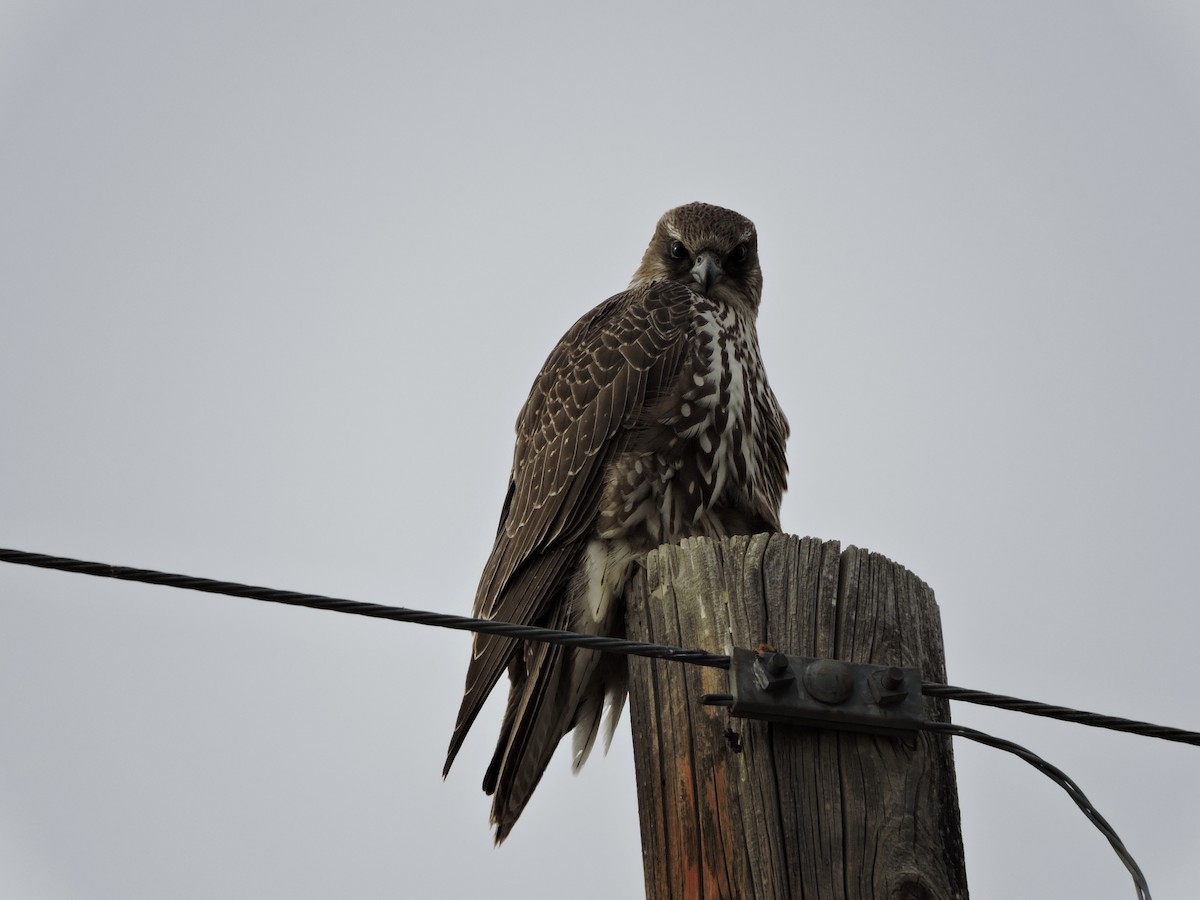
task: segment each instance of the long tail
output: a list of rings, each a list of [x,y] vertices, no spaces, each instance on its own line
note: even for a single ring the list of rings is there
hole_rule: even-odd
[[[568,691],[570,687],[570,658],[576,654],[568,648],[547,644],[531,643],[526,645],[523,658],[515,659],[510,667],[512,685],[497,747],[484,778],[483,790],[493,797],[491,816],[497,845],[504,840],[522,812],[541,778],[560,740],[571,727]]]

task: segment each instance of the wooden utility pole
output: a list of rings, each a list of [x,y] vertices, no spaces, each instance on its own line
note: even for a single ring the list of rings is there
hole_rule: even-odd
[[[950,737],[922,732],[906,739],[828,731],[730,717],[725,708],[701,705],[702,694],[729,692],[726,671],[644,658],[630,658],[630,705],[648,900],[715,898],[803,900],[966,900],[967,888]],[[945,681],[940,619],[931,589],[911,573],[879,555],[831,542],[774,534],[715,541],[699,538],[653,551],[627,593],[629,638],[722,653],[766,643],[787,654],[919,668],[926,680]],[[948,721],[945,702],[925,699],[927,718]]]

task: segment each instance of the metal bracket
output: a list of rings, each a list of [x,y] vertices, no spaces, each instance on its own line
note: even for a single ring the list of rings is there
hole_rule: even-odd
[[[727,706],[731,715],[768,721],[897,736],[913,734],[925,718],[921,692],[920,669],[845,662],[838,660],[791,656],[765,649],[755,650],[733,648],[729,678],[732,694],[706,694],[700,699],[707,705]]]

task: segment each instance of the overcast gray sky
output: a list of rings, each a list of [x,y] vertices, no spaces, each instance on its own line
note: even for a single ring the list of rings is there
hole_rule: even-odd
[[[1200,14],[1191,2],[599,4],[496,4],[96,3],[11,0],[0,6],[0,546],[455,612],[468,612],[504,494],[514,418],[547,351],[579,314],[625,286],[662,211],[693,199],[733,207],[758,223],[766,287],[759,329],[770,378],[793,426],[784,530],[866,546],[907,565],[937,590],[952,682],[1200,730],[1196,687],[1200,312]],[[506,846],[493,850],[480,783],[501,713],[492,702],[445,784],[439,775],[469,653],[464,634],[0,565],[0,896],[43,899],[476,896],[610,898],[641,894],[641,861],[628,726],[577,778],[559,757]],[[1200,749],[958,705],[955,720],[1023,743],[1070,773],[1125,839],[1159,899],[1193,897],[1200,835]],[[1011,755],[955,745],[972,896],[1129,898],[1133,889],[1119,861],[1061,790]]]

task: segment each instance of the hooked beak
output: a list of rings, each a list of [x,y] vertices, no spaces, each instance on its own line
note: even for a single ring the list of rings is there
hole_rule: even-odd
[[[724,273],[715,254],[710,251],[704,251],[698,255],[690,272],[693,279],[698,285],[701,293],[707,294],[710,289],[723,278]]]

